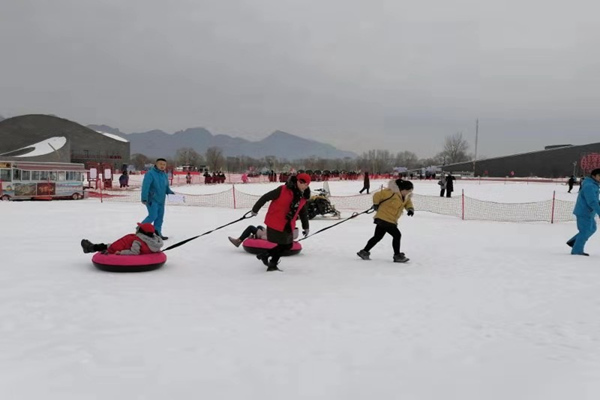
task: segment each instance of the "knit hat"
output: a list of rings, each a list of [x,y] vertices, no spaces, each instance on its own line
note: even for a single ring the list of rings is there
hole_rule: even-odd
[[[306,184],[310,184],[311,180],[311,176],[305,173],[301,173],[297,175],[297,179],[298,181],[302,181],[306,183]]]
[[[155,229],[153,225],[150,223],[137,223],[138,226],[140,230],[146,233],[155,233]]]

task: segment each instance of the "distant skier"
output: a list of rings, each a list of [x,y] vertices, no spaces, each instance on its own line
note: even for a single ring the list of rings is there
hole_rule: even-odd
[[[377,212],[376,212],[374,219],[376,226],[374,236],[369,240],[364,248],[356,254],[364,260],[370,260],[370,250],[388,233],[393,237],[392,246],[394,252],[393,261],[403,263],[409,260],[400,250],[401,233],[397,226],[398,221],[404,210],[407,209],[407,215],[411,217],[414,215],[414,207],[411,198],[413,187],[412,182],[399,179],[390,181],[387,188],[373,194],[373,206]]]

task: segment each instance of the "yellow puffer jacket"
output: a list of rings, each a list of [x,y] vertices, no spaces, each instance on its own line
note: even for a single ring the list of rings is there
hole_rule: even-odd
[[[403,199],[395,182],[393,180],[388,184],[388,188],[375,193],[373,196],[373,205],[380,205],[374,217],[393,224],[397,224],[400,217],[405,209],[409,210],[410,209],[414,210],[414,207],[409,195],[406,199]]]

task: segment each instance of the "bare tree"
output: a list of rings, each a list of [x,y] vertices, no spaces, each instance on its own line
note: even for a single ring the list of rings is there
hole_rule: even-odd
[[[140,153],[137,153],[130,156],[130,163],[134,166],[136,170],[141,171],[145,169],[145,165],[153,162],[145,155]]]
[[[193,148],[188,147],[186,148],[181,148],[176,151],[175,162],[179,166],[192,166],[197,168],[203,165],[203,158],[201,154],[197,153]]]
[[[368,171],[372,173],[378,174],[383,173],[387,173],[392,171],[394,162],[394,158],[391,153],[387,150],[370,150],[362,154],[358,161],[359,168],[363,171]]]
[[[215,171],[219,170],[223,167],[224,161],[223,152],[221,148],[217,147],[209,147],[206,151],[206,162],[209,167],[211,171]]]
[[[419,160],[416,154],[412,152],[408,151],[404,151],[398,153],[395,158],[395,166],[401,167],[405,167],[409,169],[417,168]]]
[[[467,152],[469,145],[467,141],[463,136],[463,132],[459,132],[451,136],[446,137],[444,147],[442,154],[445,160],[445,164],[459,163],[460,162],[469,161],[469,156]]]

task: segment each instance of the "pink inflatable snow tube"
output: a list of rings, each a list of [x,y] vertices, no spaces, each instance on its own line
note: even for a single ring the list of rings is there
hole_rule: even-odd
[[[95,267],[103,271],[112,272],[143,272],[155,270],[163,266],[167,259],[166,254],[161,252],[139,255],[124,255],[104,254],[99,252],[93,255],[92,261]]]
[[[247,238],[242,244],[244,250],[252,254],[259,254],[271,249],[278,245],[263,239],[259,239]],[[286,256],[298,254],[302,249],[302,245],[298,242],[293,242],[292,249],[282,254]]]

